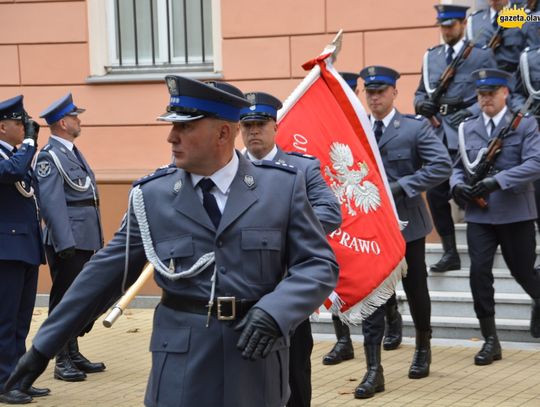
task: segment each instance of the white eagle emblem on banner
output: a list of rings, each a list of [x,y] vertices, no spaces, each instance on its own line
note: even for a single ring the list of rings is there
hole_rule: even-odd
[[[381,204],[380,194],[376,185],[369,181],[362,181],[368,173],[369,169],[365,162],[357,162],[358,170],[351,168],[355,165],[352,152],[349,146],[345,144],[335,142],[331,144],[330,157],[332,164],[332,170],[326,165],[325,172],[331,181],[331,188],[341,204],[345,203],[348,211],[348,215],[354,216],[358,213],[354,208],[362,210],[366,215],[370,211],[375,211]]]

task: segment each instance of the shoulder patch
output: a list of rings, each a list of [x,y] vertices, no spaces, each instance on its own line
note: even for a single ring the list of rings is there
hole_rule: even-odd
[[[477,117],[478,119],[478,115],[473,115],[471,116],[470,116],[464,119],[463,121],[465,122],[476,119]]]
[[[157,170],[150,174],[144,176],[133,182],[132,186],[136,186],[144,184],[150,181],[172,173],[173,172],[175,172],[175,167],[167,166],[159,168]]]
[[[481,9],[477,10],[472,13],[471,13],[469,17],[479,14],[485,11],[485,9]]]
[[[285,171],[293,173],[297,173],[297,168],[293,166],[286,163],[278,162],[267,160],[262,160],[264,161],[257,162],[253,162],[254,165],[261,167],[273,168],[277,168]]]
[[[313,160],[317,158],[316,157],[308,154],[304,154],[294,151],[290,151],[292,152],[285,152],[289,155],[291,155],[296,156]]]
[[[44,160],[42,161],[38,161],[36,165],[36,172],[39,177],[44,178],[50,175],[51,173],[51,164],[48,160]]]
[[[49,151],[47,150],[51,148],[51,145],[50,144],[46,144],[42,149],[42,151]]]

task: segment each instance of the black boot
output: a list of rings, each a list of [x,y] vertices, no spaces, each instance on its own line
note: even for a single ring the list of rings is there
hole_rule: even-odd
[[[385,391],[385,385],[383,372],[383,368],[381,364],[381,345],[365,345],[364,350],[367,367],[367,371],[360,384],[356,387],[354,395],[356,399],[364,399],[373,397],[375,393]]]
[[[385,309],[386,323],[385,330],[385,334],[384,338],[383,345],[384,350],[393,350],[398,348],[402,341],[402,317],[398,310],[397,302],[393,303],[387,303]]]
[[[441,236],[441,240],[443,247],[444,253],[440,260],[435,264],[431,265],[430,270],[432,272],[443,272],[453,270],[460,270],[461,266],[460,258],[457,250],[456,243],[455,234],[451,234],[453,235]]]
[[[490,365],[493,361],[502,359],[502,350],[497,336],[494,316],[486,318],[479,319],[481,331],[485,341],[480,351],[475,355],[474,360],[475,365]]]
[[[348,326],[341,321],[337,315],[332,315],[332,319],[337,339],[337,342],[329,353],[323,357],[323,365],[333,365],[341,363],[342,361],[349,360],[354,358],[354,350],[350,336],[350,331]]]
[[[69,351],[69,355],[74,365],[80,370],[86,373],[93,373],[100,372],[104,371],[106,367],[103,362],[91,362],[85,357],[80,353],[77,340],[76,338],[69,341],[68,346]]]
[[[535,338],[540,338],[540,299],[533,299],[531,316],[530,327],[530,331],[531,335]]]
[[[431,330],[423,331],[416,330],[416,348],[409,371],[408,377],[412,379],[420,379],[428,376],[429,374],[431,359],[431,350],[430,346]]]
[[[78,381],[82,381],[86,379],[86,374],[80,370],[75,366],[70,358],[68,353],[67,346],[65,346],[56,357],[56,363],[54,371],[54,378],[61,380],[73,382]]]

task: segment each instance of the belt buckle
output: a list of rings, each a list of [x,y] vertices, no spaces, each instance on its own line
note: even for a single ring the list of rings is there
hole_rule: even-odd
[[[448,104],[442,104],[439,109],[439,113],[444,116],[448,114]]]
[[[234,320],[236,317],[236,298],[234,297],[217,297],[217,318],[218,320],[227,321]],[[222,312],[222,304],[224,304],[225,303],[230,303],[231,309],[231,314],[229,315],[223,315]]]

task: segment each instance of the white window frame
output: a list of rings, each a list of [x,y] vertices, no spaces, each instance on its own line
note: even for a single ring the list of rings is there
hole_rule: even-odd
[[[213,66],[209,66],[207,70],[190,70],[190,66],[181,64],[168,67],[157,66],[153,67],[127,67],[118,71],[108,72],[106,67],[113,65],[115,59],[117,43],[116,39],[114,15],[114,1],[108,0],[87,0],[88,19],[90,70],[90,75],[87,79],[87,83],[144,81],[163,80],[165,75],[172,72],[177,73],[181,71],[182,75],[198,79],[222,79],[221,34],[221,0],[211,0],[212,14],[212,30]],[[167,55],[167,45],[166,30],[158,30],[160,48],[159,55]],[[158,7],[158,19],[166,21],[166,14],[165,7]],[[158,6],[165,5],[166,0],[158,0]],[[156,58],[156,62],[164,62]]]

